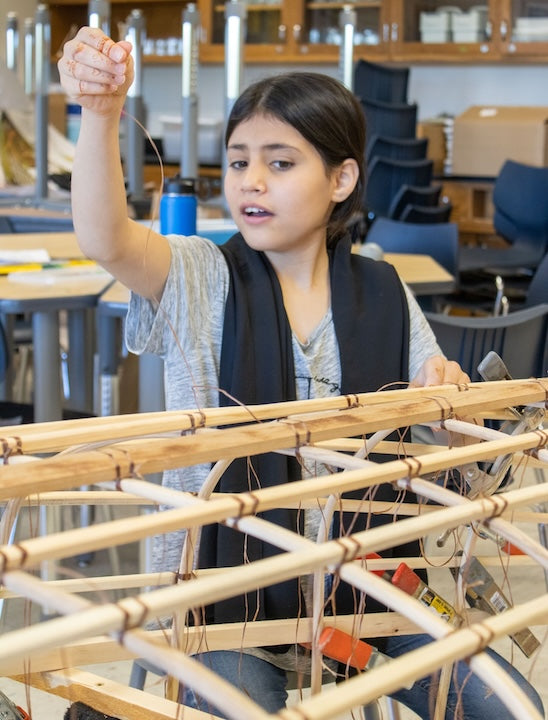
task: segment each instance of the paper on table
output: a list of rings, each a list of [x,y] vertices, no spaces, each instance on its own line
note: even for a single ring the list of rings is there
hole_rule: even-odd
[[[0,250],[0,264],[35,263],[45,263],[50,262],[51,258],[49,252],[45,249],[14,249]]]
[[[83,265],[73,265],[65,267],[45,269],[40,271],[20,271],[8,274],[7,279],[11,282],[32,284],[35,285],[47,285],[73,283],[77,283],[88,278],[104,277],[108,281],[112,276],[100,266],[92,263]]]

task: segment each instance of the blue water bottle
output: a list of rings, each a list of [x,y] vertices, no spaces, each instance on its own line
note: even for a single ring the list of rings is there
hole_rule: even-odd
[[[165,180],[163,193],[160,203],[160,233],[165,234],[196,235],[197,204],[196,181],[191,178],[182,178],[177,175]]]

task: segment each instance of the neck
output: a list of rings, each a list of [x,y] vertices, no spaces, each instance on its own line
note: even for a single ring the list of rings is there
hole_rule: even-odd
[[[322,319],[329,308],[331,297],[329,275],[329,265],[327,252],[325,250],[314,257],[304,257],[280,268],[273,264],[281,287],[285,308],[291,328],[301,342],[305,342]]]

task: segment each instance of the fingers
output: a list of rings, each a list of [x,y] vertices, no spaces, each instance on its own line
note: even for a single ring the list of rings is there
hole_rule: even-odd
[[[463,371],[458,363],[447,360],[441,356],[435,356],[425,361],[418,374],[410,383],[410,387],[422,387],[445,384],[465,384],[471,381],[469,376]]]
[[[75,38],[66,44],[61,58],[58,63],[59,75],[64,89],[71,97],[78,98],[86,94],[97,95],[115,93],[121,88],[131,76],[132,69],[131,44],[124,41],[116,43],[99,29],[91,28],[81,28]]]

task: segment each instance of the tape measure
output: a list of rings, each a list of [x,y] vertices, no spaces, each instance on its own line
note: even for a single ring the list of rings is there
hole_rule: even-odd
[[[31,720],[30,716],[21,708],[13,703],[5,694],[0,691],[0,720]]]

